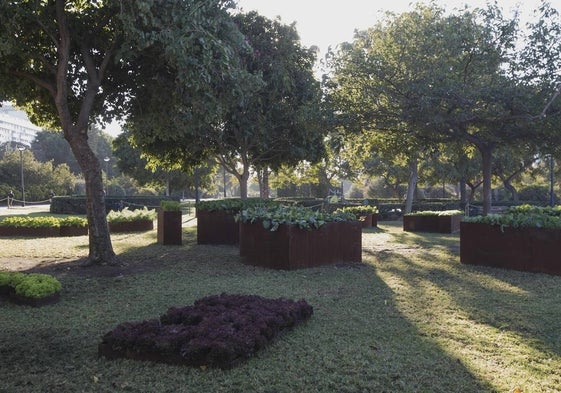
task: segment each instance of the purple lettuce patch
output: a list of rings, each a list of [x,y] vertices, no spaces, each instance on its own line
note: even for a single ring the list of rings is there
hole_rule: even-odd
[[[263,348],[285,330],[289,329],[309,319],[313,313],[313,308],[304,300],[296,301],[282,298],[276,299],[269,299],[253,295],[232,295],[222,294],[199,299],[191,306],[171,308],[158,319],[136,322],[126,322],[105,334],[99,347],[100,355],[110,358],[124,357],[145,360],[152,360],[170,363],[179,363],[192,366],[206,366],[224,368],[229,368],[239,361],[250,357]]]

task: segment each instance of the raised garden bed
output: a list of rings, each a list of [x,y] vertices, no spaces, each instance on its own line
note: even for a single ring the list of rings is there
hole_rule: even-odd
[[[108,222],[110,233],[130,232],[136,232],[149,231],[154,229],[154,225],[152,220],[135,220],[137,221],[115,222]]]
[[[256,198],[251,198],[243,200],[236,198],[213,200],[205,201],[198,203],[196,207],[197,225],[197,244],[223,244],[232,245],[239,244],[239,225],[235,218],[235,216],[245,209],[257,206],[278,206],[278,202]]]
[[[107,219],[110,232],[114,233],[123,232],[134,232],[149,231],[154,229],[153,221],[156,219],[157,215],[155,210],[150,210],[145,207],[144,208],[132,210],[125,208],[119,211],[112,211],[107,215]]]
[[[182,245],[182,211],[169,211],[159,210],[157,218],[157,240],[159,244],[166,245]]]
[[[268,268],[290,270],[317,266],[341,262],[360,262],[362,258],[362,226],[352,213],[344,212],[335,212],[331,214],[316,212],[306,208],[276,206],[278,207],[247,209],[241,212],[239,217],[240,225],[240,254],[244,263]]]
[[[498,225],[491,225],[483,223],[462,222],[460,234],[460,261],[465,264],[480,265],[511,269],[532,272],[546,273],[556,275],[561,275],[561,229],[553,229],[522,227],[517,228]]]
[[[193,306],[171,308],[158,319],[144,321],[123,323],[104,335],[98,347],[98,354],[109,359],[127,358],[137,360],[152,361],[198,367],[214,367],[226,369],[233,367],[265,347],[281,333],[298,325],[310,318],[313,313],[313,308],[303,300],[297,301],[286,299],[268,299],[252,295],[232,295],[222,294],[197,300]]]
[[[0,226],[0,236],[29,237],[56,237],[61,236],[59,227],[4,227]]]
[[[239,243],[239,225],[235,220],[235,212],[218,210],[212,211],[197,209],[197,244],[228,244],[233,245]]]
[[[464,215],[459,211],[446,211],[442,212],[422,212],[403,215],[403,231],[420,232],[449,233],[453,233],[460,230],[460,223]]]
[[[376,206],[366,205],[354,205],[348,206],[342,206],[335,210],[337,212],[342,212],[347,213],[354,214],[357,219],[361,222],[363,228],[368,228],[377,227],[378,219],[378,209]]]
[[[45,274],[41,274],[35,273],[27,274],[19,272],[0,272],[0,296],[6,298],[16,304],[37,307],[57,303],[60,299],[61,284],[57,279],[52,276]]]
[[[362,258],[362,226],[359,221],[337,222],[324,223],[320,228],[311,230],[299,228],[296,224],[283,224],[275,231],[271,231],[263,227],[262,222],[240,223],[240,254],[245,264],[275,269],[290,270],[313,267],[341,262],[361,262]]]

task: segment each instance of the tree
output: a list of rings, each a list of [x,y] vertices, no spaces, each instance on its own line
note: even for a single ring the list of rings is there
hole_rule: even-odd
[[[147,96],[160,98],[187,93],[183,87],[187,84],[199,93],[198,97],[215,95],[206,88],[212,73],[228,73],[230,51],[223,27],[232,25],[228,10],[230,1],[214,0],[122,0],[104,0],[89,2],[79,0],[21,1],[9,0],[0,3],[0,100],[10,100],[27,111],[32,121],[51,129],[62,130],[84,175],[86,187],[86,202],[90,241],[88,263],[116,263],[107,225],[101,165],[88,143],[88,126],[95,118],[105,122],[114,117],[121,117],[134,110],[140,112]],[[158,114],[158,122],[165,115],[162,107],[168,101],[154,99],[152,110]],[[157,77],[164,72],[174,84],[164,84]],[[198,111],[205,112],[214,109],[202,106]]]
[[[182,195],[186,189],[194,189],[196,185],[195,176],[195,171],[198,177],[197,184],[201,189],[210,190],[214,189],[213,182],[213,176],[215,175],[216,169],[212,162],[195,170],[195,167],[177,167],[177,169],[165,169],[158,167],[157,162],[153,162],[148,158],[144,157],[141,151],[131,145],[129,132],[126,128],[114,141],[113,145],[115,149],[114,153],[117,159],[117,166],[124,173],[130,176],[143,186],[153,186],[166,189],[166,195],[177,194]]]
[[[21,189],[21,158],[23,162],[25,189],[25,197],[27,201],[41,201],[48,200],[51,192],[57,195],[67,195],[73,193],[76,180],[75,176],[71,172],[66,164],[55,165],[51,162],[42,163],[36,160],[30,150],[26,149],[21,153],[17,150],[5,152],[0,162],[0,195],[6,195],[7,191],[11,189],[15,192],[16,198],[20,198],[17,191]]]
[[[492,157],[497,146],[540,140],[543,122],[537,115],[545,96],[512,72],[518,63],[516,45],[520,36],[516,19],[505,19],[495,5],[483,10],[464,10],[454,15],[445,16],[443,10],[434,6],[417,6],[416,10],[390,18],[368,30],[357,33],[353,43],[344,45],[334,61],[335,69],[330,88],[347,127],[354,130],[375,129],[387,133],[392,133],[426,147],[440,143],[473,144],[481,154],[483,174],[484,214],[490,210],[491,196]]]
[[[233,16],[244,38],[236,52],[237,72],[232,79],[213,85],[215,95],[220,97],[215,118],[207,119],[198,126],[186,126],[187,117],[192,118],[193,101],[182,97],[169,103],[180,114],[185,114],[174,124],[157,125],[146,120],[146,111],[131,119],[131,129],[134,142],[142,151],[169,164],[180,163],[184,166],[196,164],[210,157],[217,157],[218,163],[239,180],[242,198],[247,197],[247,186],[251,167],[266,175],[269,169],[276,169],[282,164],[293,164],[304,159],[313,160],[318,158],[322,151],[322,136],[317,115],[320,96],[319,83],[314,79],[313,69],[315,54],[313,50],[302,47],[294,25],[284,25],[278,20],[271,21],[252,12]]]

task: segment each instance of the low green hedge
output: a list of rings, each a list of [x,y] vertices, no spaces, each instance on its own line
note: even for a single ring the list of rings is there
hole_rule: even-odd
[[[108,213],[107,218],[108,223],[112,223],[129,222],[136,221],[155,220],[157,215],[156,211],[152,209],[148,209],[146,206],[141,209],[131,210],[127,207],[119,211],[112,210]]]
[[[376,214],[379,212],[377,207],[376,206],[366,205],[358,205],[354,206],[349,206],[340,208],[335,211],[335,212],[339,212],[350,213],[355,215],[359,215]]]
[[[20,227],[43,228],[57,228],[67,226],[78,226],[83,227],[87,226],[87,220],[84,218],[75,216],[71,216],[62,218],[46,216],[37,217],[21,216],[10,216],[0,220],[0,226],[5,227]]]
[[[464,212],[460,210],[451,210],[437,211],[433,211],[427,210],[429,211],[419,211],[406,214],[404,215],[407,216],[449,216],[464,215]]]
[[[282,204],[274,200],[257,198],[239,199],[241,198],[228,198],[226,199],[222,199],[202,201],[196,204],[197,211],[223,211],[235,214],[245,209],[257,206],[278,206]]]

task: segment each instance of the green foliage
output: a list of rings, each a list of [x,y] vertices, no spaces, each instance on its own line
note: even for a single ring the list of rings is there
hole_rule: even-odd
[[[366,205],[362,205],[358,206],[349,206],[337,209],[336,212],[340,211],[345,213],[349,213],[357,215],[373,214],[377,214],[379,211],[377,207],[376,206]]]
[[[80,227],[86,227],[87,225],[87,219],[81,217],[73,216],[67,216],[69,217],[59,218],[59,223],[61,227],[73,226]]]
[[[346,221],[356,221],[356,216],[348,212],[339,211],[330,214],[317,211],[298,206],[285,206],[280,205],[276,206],[258,206],[245,209],[235,216],[237,220],[246,223],[253,223],[257,221],[262,222],[263,227],[271,231],[276,231],[280,225],[296,225],[300,228],[310,230],[319,228],[327,222]]]
[[[26,216],[12,216],[4,218],[0,222],[0,226],[7,227],[27,227],[36,228],[51,227],[56,228],[60,227],[60,219],[55,217],[47,216],[34,217]]]
[[[25,278],[25,274],[20,272],[0,272],[0,286],[8,286],[13,288],[17,285]]]
[[[155,220],[157,214],[155,210],[146,208],[146,206],[141,209],[130,210],[128,207],[126,207],[120,211],[111,210],[107,215],[107,219],[108,223],[129,222],[134,221]]]
[[[181,203],[177,201],[165,200],[160,201],[160,206],[163,211],[181,211]]]
[[[256,206],[276,206],[281,203],[272,200],[257,198],[240,199],[238,198],[227,198],[229,199],[209,200],[200,202],[196,204],[196,209],[202,211],[223,211],[231,213],[239,213],[241,210]]]
[[[50,216],[41,216],[37,217],[27,216],[10,216],[0,220],[0,226],[5,227],[28,227],[35,228],[50,227],[57,228],[63,226],[75,226],[84,227],[88,224],[85,218],[74,216],[62,217],[62,218]]]
[[[44,274],[33,273],[29,274],[25,274],[23,278],[14,286],[15,293],[19,295],[31,298],[40,298],[55,294],[61,290],[61,284],[57,279],[50,275]]]
[[[10,188],[14,191],[16,199],[21,199],[21,195],[19,191],[21,190],[21,159],[23,159],[25,186],[25,196],[27,201],[43,201],[48,199],[52,190],[57,195],[67,195],[73,192],[76,181],[76,177],[70,172],[69,168],[66,164],[54,165],[53,162],[40,162],[35,159],[32,152],[27,149],[23,151],[21,157],[19,151],[13,151],[5,152],[0,160],[0,196],[4,196]]]
[[[466,217],[462,220],[466,222],[481,223],[491,225],[498,225],[502,227],[523,228],[536,228],[561,229],[561,206],[549,207],[542,207],[525,204],[526,205],[514,206],[509,208],[502,214],[489,214],[485,216]]]
[[[464,215],[464,212],[460,210],[445,210],[443,211],[419,211],[406,214],[404,215],[407,216],[447,216]]]

